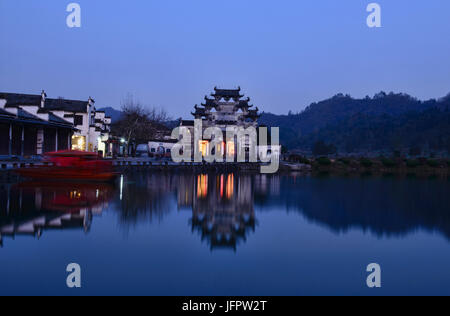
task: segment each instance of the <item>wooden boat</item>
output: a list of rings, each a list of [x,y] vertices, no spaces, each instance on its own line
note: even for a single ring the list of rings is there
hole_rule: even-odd
[[[105,182],[114,180],[118,174],[114,172],[114,170],[112,162],[104,160],[95,153],[69,150],[67,151],[61,151],[45,154],[44,161],[45,165],[30,168],[26,168],[15,170],[19,175],[26,178],[36,179],[57,180],[75,180],[100,181]]]

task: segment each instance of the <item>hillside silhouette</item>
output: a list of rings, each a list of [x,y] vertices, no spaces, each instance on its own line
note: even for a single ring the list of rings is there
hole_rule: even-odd
[[[436,100],[421,101],[406,94],[398,94],[381,92],[372,97],[367,97],[363,99],[356,99],[347,95],[339,94],[329,99],[317,103],[313,103],[300,113],[285,115],[276,115],[269,113],[263,113],[260,120],[261,124],[280,127],[280,142],[289,149],[311,150],[315,143],[321,141],[334,146],[341,153],[390,151],[397,150],[409,150],[433,152],[450,151],[450,94],[443,98]]]

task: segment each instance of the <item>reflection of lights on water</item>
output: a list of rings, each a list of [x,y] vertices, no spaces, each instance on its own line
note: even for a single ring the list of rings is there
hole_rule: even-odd
[[[77,199],[81,198],[81,192],[77,191],[78,190],[74,190],[70,192],[70,198],[73,199]]]
[[[123,196],[123,184],[124,178],[123,180],[123,175],[121,175],[120,182],[120,200],[122,200]]]
[[[226,176],[226,180],[224,174],[219,177],[217,177],[217,185],[219,189],[220,193],[220,198],[227,197],[225,198],[230,199],[233,197],[234,193],[234,174],[230,174]]]
[[[97,188],[96,193],[96,199],[100,198],[99,197],[99,191]]]
[[[235,175],[231,174],[227,176],[226,195],[227,199],[231,199],[233,197],[234,193],[234,176]]]
[[[197,179],[197,198],[205,198],[208,194],[208,175],[199,175]]]

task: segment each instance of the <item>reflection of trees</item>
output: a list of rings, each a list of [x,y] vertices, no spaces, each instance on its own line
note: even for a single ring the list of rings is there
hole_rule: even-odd
[[[344,232],[356,227],[364,231],[368,230],[379,236],[403,235],[419,229],[438,231],[450,239],[450,214],[447,209],[450,204],[449,185],[448,181],[435,179],[433,180],[382,178],[339,178],[335,177],[315,178],[304,177],[296,178],[287,176],[282,178],[280,195],[259,194],[254,201],[261,210],[268,206],[276,206],[290,210],[301,212],[307,219],[324,225],[336,232]]]
[[[165,214],[170,213],[170,202],[175,186],[175,179],[174,175],[159,173],[143,173],[133,172],[124,176],[122,194],[121,192],[122,199],[118,201],[120,209],[120,219],[122,224],[135,225],[139,222],[144,221],[153,221],[154,219],[161,220]]]
[[[79,183],[48,183],[28,182],[14,185],[8,184],[0,185],[0,244],[3,236],[30,235],[40,237],[44,230],[53,230],[82,229],[87,232],[90,228],[93,215],[99,214],[107,207],[114,188],[107,184]]]

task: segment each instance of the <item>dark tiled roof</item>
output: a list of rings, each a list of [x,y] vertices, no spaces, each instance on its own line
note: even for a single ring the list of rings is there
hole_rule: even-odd
[[[204,103],[200,104],[206,107],[210,107],[209,108],[217,106],[216,105],[216,103],[214,99],[210,99],[206,97],[205,98],[206,103]]]
[[[248,117],[257,118],[261,116],[258,113],[258,108],[254,109],[256,110],[249,110],[249,112],[247,116]]]
[[[250,98],[249,98],[245,100],[240,100],[238,106],[237,104],[237,108],[250,108],[254,105],[250,105],[248,104],[250,100]]]
[[[21,119],[30,120],[45,122],[45,121],[34,115],[20,108],[18,108],[17,117]]]
[[[65,125],[72,126],[73,124],[57,116],[52,113],[49,113],[49,120],[50,122]]]
[[[49,126],[55,127],[68,128],[73,129],[73,125],[71,123],[59,118],[53,114],[49,112],[49,120],[47,121],[40,118],[24,110],[19,107],[18,109],[17,116],[0,109],[0,119],[7,120],[8,122],[25,124],[29,124]]]
[[[236,89],[220,89],[214,88],[214,94],[212,94],[213,96],[222,97],[228,97],[239,98],[243,96],[244,95],[240,95],[240,88]]]
[[[60,98],[56,99],[46,98],[45,100],[44,109],[40,109],[40,113],[44,113],[50,111],[56,111],[60,110],[70,112],[77,112],[86,113],[87,111],[88,101],[68,100]],[[41,102],[41,95],[34,95],[11,93],[0,93],[0,99],[5,99],[7,102],[5,107],[16,107],[22,105],[31,105],[40,106]]]
[[[29,105],[40,105],[41,99],[41,95],[15,94],[17,93],[0,93],[0,99],[4,99],[8,101],[7,102],[6,106],[10,106]]]
[[[18,108],[17,113],[17,115],[8,112],[2,109],[0,109],[0,118],[6,119],[9,122],[16,122],[28,124],[46,125],[48,123],[47,122],[27,112],[20,108]]]
[[[194,126],[194,121],[192,120],[183,120],[181,121],[182,125],[183,126]]]
[[[54,99],[46,98],[45,102],[44,111],[60,111],[75,112],[86,113],[88,108],[88,101],[69,100],[63,99],[57,98],[59,99]]]
[[[220,120],[216,121],[216,124],[223,125],[232,125],[236,124],[236,121],[224,120]]]
[[[191,112],[192,115],[197,117],[198,116],[202,116],[206,115],[206,109],[201,107],[198,107],[196,104],[195,106],[195,112]]]
[[[150,139],[149,142],[167,143],[178,143],[179,141],[175,139]]]

